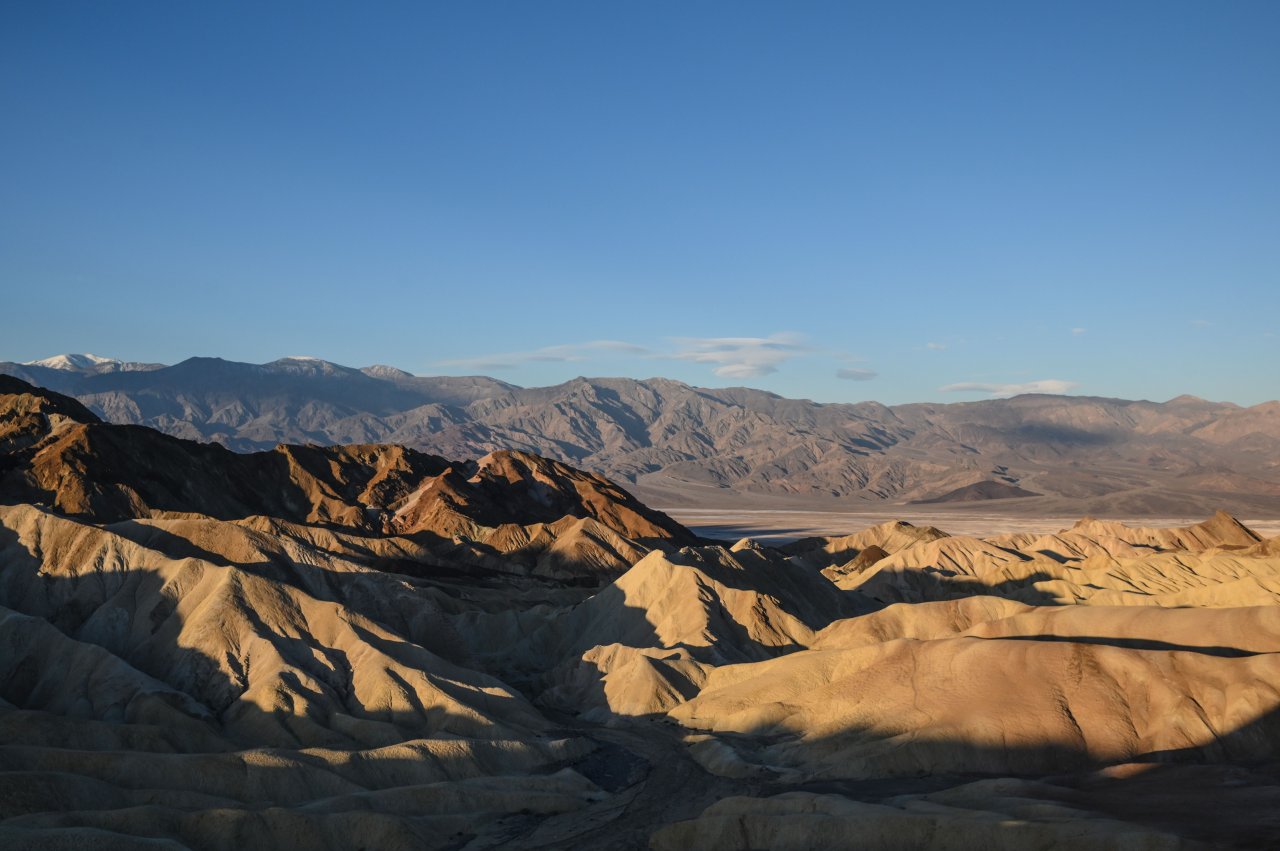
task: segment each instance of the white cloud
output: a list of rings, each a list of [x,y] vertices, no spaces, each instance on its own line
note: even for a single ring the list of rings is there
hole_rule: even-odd
[[[798,356],[815,352],[801,334],[777,333],[766,337],[670,338],[664,346],[649,347],[617,340],[604,340],[548,346],[528,351],[504,352],[436,361],[436,366],[485,371],[512,370],[531,363],[560,363],[588,361],[605,354],[626,355],[649,359],[676,360],[709,365],[716,376],[735,379],[759,378],[776,372],[779,365]],[[872,371],[852,369],[847,377],[853,379],[853,373],[868,373],[867,378],[874,376]]]
[[[985,393],[994,398],[1001,398],[1028,393],[1063,394],[1079,386],[1078,382],[1055,379],[1044,379],[1021,383],[995,383],[965,382],[946,385],[939,389],[943,392],[972,392]]]
[[[535,362],[579,362],[588,360],[592,352],[611,352],[638,355],[649,355],[650,350],[642,346],[622,341],[608,340],[598,340],[581,343],[555,345],[529,351],[497,353],[467,358],[449,359],[435,362],[437,366],[487,370],[508,370],[518,368],[521,364]]]
[[[714,365],[713,374],[729,378],[757,378],[776,372],[778,365],[810,350],[799,334],[780,333],[765,337],[675,338],[671,341],[679,347],[675,353],[657,355],[660,357]]]
[[[925,345],[926,349],[938,351],[944,350],[948,347],[945,344],[936,342],[929,342]]]
[[[1071,334],[1077,336],[1083,335],[1087,333],[1087,329],[1082,327],[1075,327],[1071,329]]]
[[[841,368],[836,371],[836,377],[841,379],[855,381],[865,381],[873,379],[877,377],[878,373],[870,369],[858,368]]]

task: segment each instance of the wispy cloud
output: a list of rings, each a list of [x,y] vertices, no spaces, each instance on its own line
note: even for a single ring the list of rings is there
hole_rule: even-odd
[[[931,341],[926,344],[925,348],[930,350],[939,351],[944,350],[947,348],[946,344]]]
[[[1063,394],[1079,386],[1079,382],[1056,379],[1044,379],[1020,383],[999,383],[965,382],[946,385],[938,389],[943,392],[970,392],[985,393],[995,398],[1001,398],[1028,393]]]
[[[1189,323],[1194,327],[1198,329],[1204,329],[1209,327],[1213,324],[1209,320],[1201,319],[1194,319]]]
[[[656,355],[660,357],[713,365],[714,375],[730,378],[757,378],[774,373],[782,362],[811,351],[800,334],[780,333],[765,337],[683,338],[672,338],[677,350],[673,353]]]
[[[1083,335],[1087,333],[1087,329],[1082,327],[1075,327],[1071,329],[1071,334],[1075,336],[1079,336]]]
[[[863,368],[841,368],[836,371],[836,377],[841,379],[853,381],[864,381],[871,380],[877,377],[878,373],[872,370]]]
[[[623,341],[607,340],[598,340],[581,343],[549,346],[529,351],[496,353],[467,358],[449,359],[435,362],[436,366],[485,370],[512,370],[525,363],[574,362],[587,361],[592,354],[607,352],[645,356],[651,355],[651,350],[643,346]]]
[[[715,376],[733,379],[752,379],[774,374],[784,362],[803,355],[822,355],[847,362],[859,360],[847,354],[813,347],[802,334],[781,332],[764,337],[677,337],[649,346],[619,340],[603,340],[549,346],[527,351],[502,352],[436,361],[435,366],[482,371],[514,370],[528,364],[582,362],[612,355],[654,360],[672,360],[707,365]],[[850,380],[867,380],[877,374],[869,369],[850,367],[837,371],[838,377]]]

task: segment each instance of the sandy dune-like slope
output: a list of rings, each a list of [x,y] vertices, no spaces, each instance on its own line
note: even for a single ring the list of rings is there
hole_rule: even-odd
[[[246,457],[137,428],[105,425],[73,400],[13,382],[0,387],[0,847],[225,849],[470,848],[1274,848],[1280,837],[1280,549],[1224,513],[1185,528],[1135,528],[1091,518],[1049,535],[961,536],[901,521],[776,548],[701,541],[608,481],[535,456],[500,452],[467,466],[389,446],[287,447]]]

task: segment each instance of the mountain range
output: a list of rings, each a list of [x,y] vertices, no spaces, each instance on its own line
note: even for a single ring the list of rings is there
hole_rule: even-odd
[[[953,404],[814,403],[747,388],[699,388],[668,379],[578,378],[553,387],[523,388],[488,377],[419,377],[387,365],[354,369],[314,358],[286,358],[261,365],[195,357],[171,366],[128,363],[85,355],[65,355],[29,363],[0,362],[0,372],[73,396],[106,421],[149,426],[174,436],[222,444],[239,452],[262,451],[283,443],[392,443],[451,458],[476,459],[496,450],[513,449],[563,461],[621,482],[646,501],[667,506],[836,505],[853,507],[920,502],[964,508],[992,504],[1012,513],[1188,516],[1221,507],[1258,516],[1280,512],[1280,401],[1246,407],[1185,396],[1162,402],[1038,394]]]

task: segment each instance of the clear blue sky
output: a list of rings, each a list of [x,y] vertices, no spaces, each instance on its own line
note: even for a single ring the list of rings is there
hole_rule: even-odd
[[[385,362],[419,373],[487,373],[527,386],[583,375],[664,375],[707,386],[743,384],[821,400],[963,400],[1025,387],[1161,400],[1183,392],[1251,404],[1280,394],[1280,2],[855,3],[851,2],[86,3],[17,1],[0,4],[0,359],[25,360],[71,351],[170,363],[198,353],[254,362],[303,353],[357,366]]]

